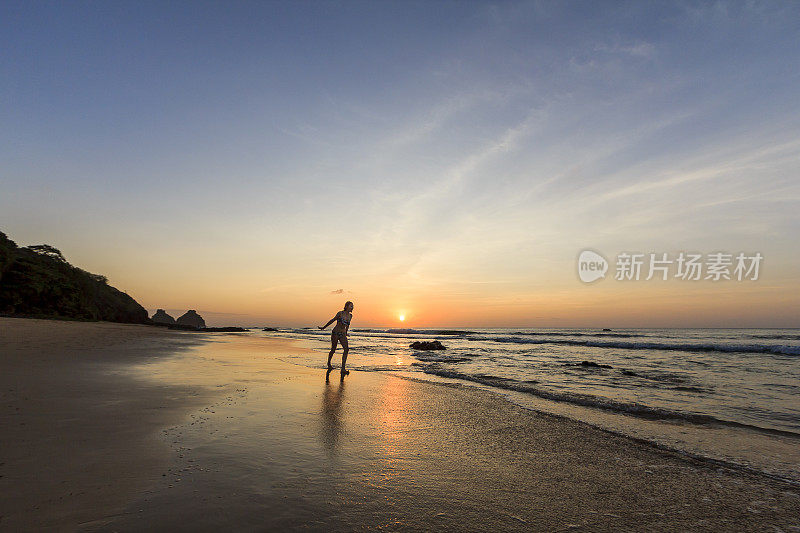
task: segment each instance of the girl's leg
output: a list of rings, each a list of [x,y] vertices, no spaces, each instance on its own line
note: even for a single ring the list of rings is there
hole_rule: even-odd
[[[330,370],[332,368],[331,361],[333,355],[337,347],[337,343],[338,339],[337,335],[332,333],[331,336],[331,349],[329,353],[327,365]]]
[[[344,375],[349,372],[345,370],[346,361],[349,351],[349,343],[345,335],[341,338],[341,342],[343,349],[341,371]]]

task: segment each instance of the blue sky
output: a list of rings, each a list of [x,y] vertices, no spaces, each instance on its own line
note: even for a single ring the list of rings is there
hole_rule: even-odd
[[[574,258],[586,246],[612,255],[620,251],[761,251],[765,256],[765,277],[758,285],[697,288],[668,284],[673,297],[687,301],[689,325],[797,325],[799,302],[785,294],[797,288],[800,143],[800,4],[785,2],[286,2],[167,2],[89,3],[3,2],[0,13],[0,228],[23,245],[46,242],[61,248],[73,263],[104,274],[148,307],[199,308],[301,324],[332,299],[329,291],[344,287],[376,323],[405,308],[425,322],[566,325],[586,325],[597,319],[635,325],[678,325],[674,303],[647,324],[619,309],[599,315],[591,311],[620,298],[617,286],[589,289],[575,281]],[[662,288],[646,284],[624,290],[643,307]],[[744,303],[743,316],[735,316],[720,290]],[[720,321],[703,302],[719,298]]]

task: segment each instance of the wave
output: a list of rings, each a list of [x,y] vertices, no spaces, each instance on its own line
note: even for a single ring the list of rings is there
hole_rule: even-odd
[[[646,340],[653,335],[635,333],[593,332],[528,332],[522,331],[500,334],[453,329],[427,329],[395,328],[381,329],[359,328],[351,330],[356,333],[404,336],[446,336],[461,337],[465,340],[480,342],[491,342],[521,344],[551,344],[567,346],[578,346],[604,348],[615,348],[629,350],[661,350],[695,352],[715,352],[732,353],[736,352],[784,355],[800,355],[800,346],[783,344],[695,342],[677,342]],[[796,335],[751,335],[747,337],[769,340],[795,340]]]
[[[680,383],[685,383],[688,378],[684,375],[669,372],[659,371],[639,371],[635,372],[627,369],[621,369],[620,372],[624,375],[632,377],[637,377],[650,380],[675,384]]]
[[[466,354],[459,356],[448,355],[440,352],[415,352],[414,357],[421,361],[428,362],[457,363],[466,362],[473,360]]]
[[[751,334],[749,335],[744,335],[748,338],[762,339],[779,340],[800,340],[800,334],[775,334],[767,335]]]
[[[398,328],[381,329],[359,328],[355,328],[351,331],[361,333],[377,333],[390,334],[413,335],[451,335],[458,336],[471,335],[476,333],[476,331],[448,329],[426,329],[422,330],[418,329]]]
[[[354,328],[350,331],[361,333],[374,333],[404,335],[447,335],[460,336],[475,335],[482,332],[469,330],[451,329],[429,329],[395,328],[380,329],[370,328]],[[651,335],[641,334],[602,332],[538,332],[517,331],[506,334],[518,336],[552,336],[575,337],[617,337],[621,338],[648,337]],[[491,331],[482,331],[483,335]]]
[[[435,365],[428,365],[422,372],[442,377],[469,381],[502,389],[526,393],[548,400],[611,411],[641,418],[655,420],[676,420],[701,425],[709,425],[714,424],[746,429],[763,433],[800,438],[800,433],[784,430],[769,428],[743,423],[720,419],[710,415],[659,408],[637,403],[629,403],[616,400],[575,393],[550,391],[537,387],[531,382],[524,382],[482,374],[478,375],[468,374],[447,369],[440,368]]]
[[[622,338],[645,337],[652,336],[645,334],[619,333],[609,332],[528,332],[518,331],[511,333],[511,335],[530,336],[552,336],[575,337],[613,337]]]
[[[725,352],[769,353],[783,355],[800,355],[800,346],[763,344],[726,344],[704,343],[673,343],[588,340],[540,339],[534,339],[515,337],[484,337],[476,340],[490,341],[504,343],[533,344],[549,344],[606,348],[662,350],[678,351]]]

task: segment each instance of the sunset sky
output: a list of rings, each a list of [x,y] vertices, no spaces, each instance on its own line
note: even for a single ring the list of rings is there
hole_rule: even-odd
[[[5,2],[0,3],[0,230],[21,245],[52,243],[76,266],[104,275],[151,311],[198,309],[211,325],[312,325],[324,323],[349,299],[355,301],[354,327],[382,325],[432,326],[599,327],[800,326],[800,2],[440,2]],[[759,252],[765,257],[758,281],[615,281],[613,275],[590,285],[578,280],[575,258],[586,247],[613,259],[619,252]]]

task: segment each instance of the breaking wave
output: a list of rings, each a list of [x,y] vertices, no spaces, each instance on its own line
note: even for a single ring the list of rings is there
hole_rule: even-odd
[[[729,344],[707,343],[674,343],[652,342],[585,340],[579,340],[526,338],[514,336],[506,337],[486,337],[479,340],[506,343],[531,344],[550,344],[572,346],[580,346],[606,348],[614,348],[634,350],[662,350],[696,352],[726,352],[767,353],[783,355],[800,355],[800,346],[764,344]]]
[[[459,379],[508,390],[530,394],[548,400],[601,409],[625,414],[641,418],[655,420],[677,420],[697,424],[707,425],[714,424],[748,429],[764,433],[795,437],[800,438],[800,433],[763,427],[721,419],[708,415],[654,407],[638,403],[631,403],[576,393],[551,391],[537,387],[531,382],[522,382],[510,379],[482,374],[474,375],[441,368],[434,365],[430,365],[422,370],[426,373],[447,378]]]

